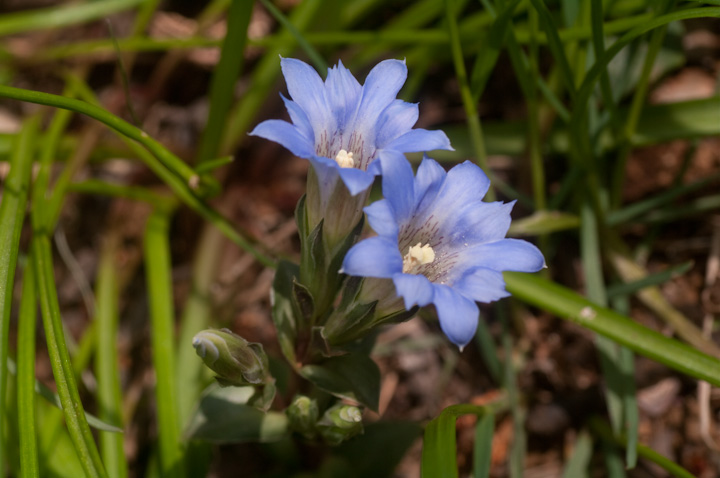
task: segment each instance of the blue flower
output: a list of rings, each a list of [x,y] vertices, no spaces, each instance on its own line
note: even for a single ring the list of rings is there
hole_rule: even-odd
[[[508,296],[501,271],[535,272],[544,267],[544,257],[535,246],[526,241],[505,238],[511,220],[510,213],[514,203],[482,202],[490,184],[489,179],[478,166],[466,161],[447,172],[434,160],[425,157],[414,178],[411,167],[402,155],[386,154],[383,161],[383,199],[365,208],[369,224],[378,235],[364,240],[351,248],[344,259],[342,271],[350,275],[391,280],[397,294],[404,302],[404,307],[435,305],[442,329],[451,341],[462,348],[471,340],[476,330],[479,312],[476,302],[490,302]],[[369,289],[378,290],[377,284],[368,284]]]
[[[412,129],[418,118],[418,105],[395,99],[407,76],[405,61],[391,60],[382,61],[371,70],[362,86],[341,63],[328,70],[328,76],[324,82],[312,67],[297,59],[281,58],[281,66],[292,101],[282,96],[293,124],[280,120],[267,120],[260,124],[250,133],[279,143],[296,155],[311,160],[321,188],[333,189],[338,174],[353,197],[368,189],[376,175],[381,173],[379,164],[374,161],[383,151],[414,152],[451,148],[448,138],[443,132]],[[330,193],[321,191],[324,203]]]

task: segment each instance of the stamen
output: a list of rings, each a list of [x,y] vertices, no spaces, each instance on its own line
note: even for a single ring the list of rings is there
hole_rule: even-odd
[[[336,156],[335,160],[341,168],[353,168],[355,164],[353,158],[353,153],[345,150],[341,149]]]
[[[429,244],[422,245],[419,241],[416,246],[411,246],[403,259],[403,273],[416,274],[420,266],[431,263],[435,260],[435,252]]]

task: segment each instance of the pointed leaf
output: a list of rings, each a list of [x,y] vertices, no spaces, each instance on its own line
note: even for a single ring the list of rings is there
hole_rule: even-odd
[[[375,362],[366,355],[356,354],[350,354],[342,356],[330,358],[317,365],[306,365],[300,369],[300,374],[320,388],[338,397],[355,401],[363,404],[372,410],[377,411],[379,399],[380,381],[380,372]]]
[[[201,399],[197,409],[191,418],[185,434],[189,439],[203,440],[216,443],[263,442],[271,442],[280,440],[288,435],[287,418],[283,413],[273,412],[265,413],[247,404],[255,394],[255,387],[235,387],[221,388],[217,386],[211,386]]]

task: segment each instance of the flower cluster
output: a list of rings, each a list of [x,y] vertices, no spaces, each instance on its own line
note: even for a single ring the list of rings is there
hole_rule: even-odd
[[[501,271],[535,272],[545,266],[543,256],[536,247],[525,241],[504,238],[510,224],[510,212],[514,203],[482,202],[491,183],[480,168],[468,161],[446,172],[437,162],[425,157],[415,176],[403,153],[451,148],[445,133],[412,128],[418,118],[418,105],[395,99],[407,76],[405,62],[387,59],[372,69],[362,86],[341,63],[329,70],[325,81],[306,63],[293,59],[281,59],[281,65],[292,101],[283,96],[292,124],[281,120],[269,120],[262,123],[251,133],[280,143],[296,155],[311,160],[306,204],[310,227],[323,221],[330,242],[337,243],[350,232],[362,215],[360,211],[375,176],[382,175],[383,199],[363,208],[370,225],[377,235],[354,244],[343,256],[341,273],[365,278],[350,307],[328,314],[326,338],[331,340],[352,326],[358,331],[349,337],[358,337],[401,311],[434,304],[442,329],[450,340],[461,347],[468,343],[476,330],[479,313],[476,302],[490,302],[507,296]],[[364,313],[361,326],[358,317],[348,322],[355,303],[374,304],[372,313]]]
[[[479,167],[467,161],[448,170],[425,155],[415,174],[404,153],[452,149],[445,133],[414,128],[418,115],[418,106],[395,98],[408,75],[404,61],[386,60],[373,67],[362,86],[341,63],[328,70],[325,81],[308,65],[296,59],[280,59],[291,100],[282,96],[292,122],[272,119],[259,124],[250,134],[275,141],[310,162],[306,193],[295,210],[301,245],[300,262],[279,261],[271,293],[272,313],[279,345],[287,363],[306,384],[298,389],[308,394],[285,398],[284,427],[304,439],[337,445],[363,432],[362,407],[379,410],[380,371],[369,355],[378,327],[409,319],[422,307],[434,305],[443,333],[461,349],[473,338],[479,321],[478,302],[491,302],[507,296],[502,271],[536,272],[545,266],[541,252],[529,242],[506,238],[513,203],[483,202],[491,182]],[[225,330],[200,332],[192,343],[221,386],[239,387],[237,405],[249,416],[269,410],[279,392],[263,347]],[[367,206],[371,186],[380,175],[383,198]],[[367,222],[374,234],[361,240]]]

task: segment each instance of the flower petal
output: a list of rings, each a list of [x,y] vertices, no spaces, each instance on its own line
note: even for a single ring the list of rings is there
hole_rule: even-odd
[[[394,100],[383,112],[378,120],[376,143],[379,148],[384,148],[387,144],[411,130],[417,121],[419,114],[419,109],[417,104],[409,103],[399,100]]]
[[[338,166],[338,171],[340,176],[353,197],[367,190],[372,184],[374,180],[374,173],[353,168],[343,168]]]
[[[414,181],[412,168],[403,154],[395,151],[382,151],[379,156],[378,160],[382,173],[382,187],[383,195],[388,202],[393,212],[396,222],[401,223],[405,221],[412,214],[414,206],[413,202],[414,194]]]
[[[472,202],[481,201],[489,189],[490,181],[482,169],[475,164],[469,161],[465,161],[451,169],[448,173],[442,189],[438,195],[438,202],[448,205],[453,204],[461,205]]]
[[[337,66],[328,69],[328,74],[325,83],[328,101],[333,114],[337,120],[337,126],[341,131],[345,130],[349,123],[353,120],[358,108],[362,87],[349,70],[344,67],[340,60]]]
[[[425,155],[416,174],[415,182],[414,201],[416,205],[416,209],[422,209],[422,203],[432,200],[441,186],[447,174],[445,170],[434,160]]]
[[[375,236],[361,241],[353,246],[347,253],[343,261],[341,272],[353,276],[375,277],[382,278],[391,278],[402,270],[402,259],[395,240],[379,236]]]
[[[407,77],[407,68],[404,61],[394,60],[384,60],[377,65],[369,72],[363,87],[362,98],[358,109],[356,121],[356,129],[363,131],[376,131],[377,121],[381,114],[395,99]]]
[[[308,139],[312,143],[314,143],[314,133],[313,128],[307,116],[300,106],[288,98],[281,94],[281,96],[288,112],[292,122],[298,129],[300,133]]]
[[[479,202],[471,203],[457,211],[446,222],[444,227],[449,233],[450,244],[472,245],[498,241],[505,238],[511,222],[510,213],[516,201],[512,201],[508,203],[496,202],[491,203]]]
[[[331,112],[324,83],[315,70],[307,64],[299,60],[290,58],[281,58],[281,68],[286,81],[289,93],[294,101],[304,111],[313,127],[316,137],[326,131],[334,131],[336,121]]]
[[[543,255],[536,246],[524,240],[512,239],[504,239],[494,242],[482,244],[461,250],[459,262],[464,262],[499,271],[537,272],[545,266]]]
[[[313,145],[311,141],[300,132],[300,130],[293,125],[285,121],[279,120],[268,120],[261,123],[249,134],[262,137],[278,143],[282,145],[297,156],[308,158],[314,154]]]
[[[405,307],[408,310],[415,305],[421,306],[425,306],[433,302],[434,289],[433,284],[423,275],[408,274],[400,273],[393,276],[393,282],[396,289],[397,295],[403,298]]]
[[[402,152],[408,152],[429,151],[442,149],[443,150],[454,150],[451,146],[448,138],[444,132],[439,130],[432,131],[421,129],[413,129],[400,136],[395,139],[385,146],[386,149],[390,149]]]
[[[444,285],[434,284],[433,302],[435,305],[442,330],[448,338],[462,349],[473,337],[477,327],[479,316],[479,310],[476,303],[457,292],[449,287]]]
[[[466,297],[479,302],[487,303],[501,299],[510,295],[505,289],[505,283],[501,272],[485,268],[474,268],[467,271],[463,277],[453,285],[454,289]]]
[[[394,217],[393,213],[387,200],[379,200],[364,208],[370,227],[379,235],[384,236],[397,237],[398,231],[398,225]]]

